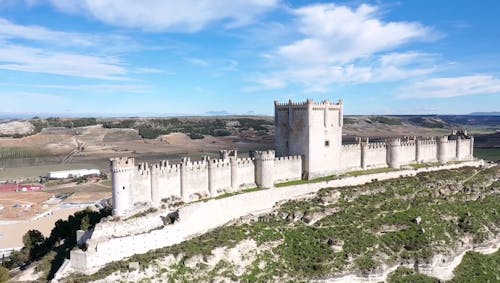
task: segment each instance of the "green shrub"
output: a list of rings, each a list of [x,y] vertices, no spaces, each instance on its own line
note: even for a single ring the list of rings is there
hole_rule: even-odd
[[[0,266],[0,282],[7,282],[10,278],[9,274],[9,270],[7,268]]]

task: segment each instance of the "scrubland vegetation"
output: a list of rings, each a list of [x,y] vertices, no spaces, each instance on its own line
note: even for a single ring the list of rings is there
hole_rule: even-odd
[[[62,264],[65,258],[69,258],[69,254],[72,249],[76,247],[76,230],[87,230],[91,228],[103,218],[111,214],[110,209],[104,209],[100,211],[95,211],[86,209],[69,216],[67,220],[58,220],[53,228],[49,237],[44,237],[38,230],[29,230],[23,237],[23,242],[24,246],[19,252],[15,252],[7,259],[3,261],[2,267],[9,269],[13,269],[17,267],[25,267],[34,264],[36,272],[41,272],[42,274],[40,281],[48,281],[52,278]]]
[[[421,173],[416,176],[385,181],[341,189],[327,188],[320,190],[313,198],[286,202],[274,211],[251,221],[223,227],[177,245],[134,256],[127,260],[111,263],[93,275],[72,275],[67,281],[74,282],[89,281],[105,277],[118,271],[127,273],[127,262],[139,261],[143,268],[158,268],[155,277],[180,282],[208,281],[218,278],[227,278],[244,282],[294,281],[304,281],[327,278],[347,273],[366,274],[380,271],[382,264],[390,265],[399,263],[430,262],[433,255],[439,253],[453,255],[461,243],[469,239],[474,243],[481,243],[497,235],[500,230],[500,169],[496,167],[488,169],[466,168],[428,173]],[[455,282],[488,282],[480,280],[499,277],[498,253],[488,256],[469,253],[462,264],[455,270]],[[229,249],[248,239],[253,239],[262,250],[252,256],[250,264],[238,272],[234,262],[221,260],[214,266],[208,264],[216,249],[222,247]],[[438,282],[433,278],[427,277],[409,269],[399,269],[390,276],[390,282]],[[160,268],[160,262],[167,254],[176,256],[175,264]],[[188,264],[191,260],[197,264]]]

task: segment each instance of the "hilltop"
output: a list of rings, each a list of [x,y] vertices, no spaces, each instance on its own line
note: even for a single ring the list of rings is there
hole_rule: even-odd
[[[498,205],[500,188],[500,168],[496,166],[488,169],[468,168],[421,173],[417,176],[370,183],[365,185],[342,188],[325,188],[305,198],[280,203],[272,211],[262,215],[244,218],[176,245],[133,256],[128,259],[112,263],[93,274],[87,276],[76,274],[66,278],[63,282],[114,281],[119,279],[133,281],[218,281],[249,281],[254,282],[327,280],[333,282],[345,282],[353,278],[366,278],[369,274],[376,282],[387,279],[391,282],[414,281],[421,277],[431,282],[453,279],[458,282],[497,280],[497,267],[493,264],[498,258],[499,252],[483,258],[477,253],[467,254],[464,260],[468,263],[459,265],[461,256],[466,251],[474,249],[490,253],[498,249],[500,214]],[[135,262],[139,263],[139,269],[128,267]],[[37,269],[43,274],[48,271],[42,268]]]

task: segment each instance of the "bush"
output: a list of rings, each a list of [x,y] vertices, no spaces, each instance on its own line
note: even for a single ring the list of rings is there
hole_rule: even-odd
[[[159,137],[161,135],[167,134],[170,132],[162,129],[153,128],[148,126],[147,126],[137,129],[139,130],[139,134],[142,138],[151,139],[155,139]]]
[[[0,267],[0,282],[7,282],[10,278],[9,274],[9,270],[1,266]]]
[[[191,139],[202,139],[205,137],[201,134],[197,133],[192,132],[194,133],[190,133],[189,136]]]
[[[370,119],[372,122],[376,122],[389,125],[402,125],[402,123],[400,119],[399,118],[380,116],[376,116],[374,117],[370,117]]]
[[[213,135],[214,137],[223,136],[227,136],[231,135],[231,132],[229,130],[221,129],[216,129],[218,130],[214,130]]]

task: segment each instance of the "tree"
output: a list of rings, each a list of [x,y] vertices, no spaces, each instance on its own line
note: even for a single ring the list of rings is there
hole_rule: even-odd
[[[91,225],[90,223],[90,219],[89,215],[85,215],[82,219],[81,222],[80,229],[85,231],[88,230]]]
[[[14,251],[9,257],[9,260],[4,261],[3,263],[6,268],[10,269],[21,265],[25,262],[28,261],[28,258],[26,253],[18,251]]]
[[[43,245],[45,240],[45,238],[41,232],[33,229],[34,230],[30,230],[23,235],[23,239],[24,249],[27,252],[29,260],[33,260],[34,259],[39,255],[40,255],[43,249]]]
[[[0,266],[0,282],[7,282],[9,279],[10,278],[9,274],[9,270],[5,268]]]

